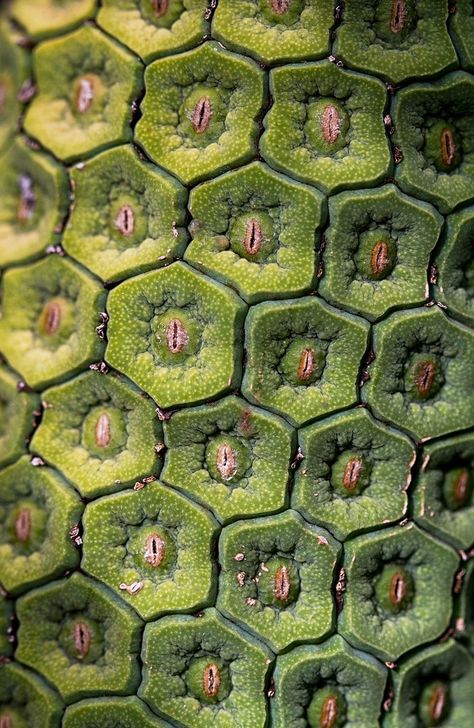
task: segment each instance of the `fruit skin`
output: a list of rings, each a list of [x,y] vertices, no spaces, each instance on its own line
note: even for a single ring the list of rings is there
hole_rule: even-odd
[[[0,436],[0,728],[366,728],[467,727],[472,722],[474,667],[474,330],[474,110],[474,12],[470,0],[39,0],[0,0]]]

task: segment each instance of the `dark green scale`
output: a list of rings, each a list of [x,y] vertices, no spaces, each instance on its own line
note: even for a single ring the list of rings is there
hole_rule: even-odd
[[[418,16],[416,10],[416,0],[378,0],[375,16],[374,29],[378,37],[393,47],[400,46],[416,27]]]
[[[261,565],[261,569],[258,579],[258,598],[265,605],[283,609],[297,600],[300,590],[300,580],[297,566],[293,560],[287,557],[273,556]]]
[[[331,484],[335,492],[339,495],[345,498],[359,495],[369,485],[372,467],[368,458],[357,451],[345,451],[340,454],[331,469]]]
[[[93,619],[80,613],[66,615],[58,636],[58,643],[71,661],[75,660],[85,664],[96,663],[103,653],[104,649],[104,644],[103,629],[99,623]]]
[[[407,609],[411,602],[415,592],[415,587],[413,578],[409,571],[402,565],[395,563],[385,565],[380,575],[375,582],[375,597],[377,604],[390,614],[397,614]]]
[[[207,445],[205,455],[207,468],[209,473],[213,480],[226,484],[238,483],[248,471],[251,466],[251,460],[248,446],[241,439],[226,433],[222,433],[212,438]]]
[[[471,469],[465,466],[462,466],[451,469],[446,473],[442,487],[442,493],[443,499],[448,509],[452,511],[456,511],[469,505],[471,501],[474,485],[474,477]]]
[[[381,228],[362,232],[359,236],[359,245],[355,257],[355,261],[359,274],[364,278],[375,281],[383,280],[388,277],[393,270],[397,261],[397,246],[396,242],[385,229]]]
[[[450,709],[450,695],[449,684],[439,680],[433,680],[424,686],[420,694],[418,711],[422,726],[431,727],[437,726],[443,723],[449,715]]]
[[[346,703],[343,695],[340,689],[330,685],[316,689],[314,693],[307,709],[307,718],[310,728],[339,728],[346,724]]]
[[[186,683],[190,691],[200,702],[209,704],[218,703],[225,699],[229,693],[232,687],[231,680],[228,668],[222,660],[211,655],[193,658],[190,663],[186,676]]]
[[[307,386],[312,384],[321,378],[325,366],[326,358],[324,351],[317,339],[306,337],[296,337],[289,345],[284,354],[279,365],[286,381],[295,386]]]
[[[444,383],[444,377],[440,359],[437,355],[429,353],[417,353],[411,356],[406,369],[405,382],[405,388],[414,400],[428,400],[435,396],[440,390]]]

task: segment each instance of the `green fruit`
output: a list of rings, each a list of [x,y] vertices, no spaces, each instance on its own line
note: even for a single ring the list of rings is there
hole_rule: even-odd
[[[474,6],[466,0],[0,0],[0,728],[469,728],[474,712]]]

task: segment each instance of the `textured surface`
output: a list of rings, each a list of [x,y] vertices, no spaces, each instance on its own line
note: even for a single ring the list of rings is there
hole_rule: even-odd
[[[37,0],[7,0],[0,13],[0,728],[468,728],[472,719],[474,666],[474,12],[467,0]]]

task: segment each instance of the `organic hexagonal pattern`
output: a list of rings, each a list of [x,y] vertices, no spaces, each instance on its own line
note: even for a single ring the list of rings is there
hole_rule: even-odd
[[[381,317],[388,309],[410,304],[422,303],[429,294],[427,274],[431,252],[437,244],[443,222],[441,215],[431,206],[401,194],[394,185],[387,185],[375,190],[344,192],[330,199],[329,204],[330,225],[325,234],[324,274],[319,287],[320,294],[330,302],[371,319]]]
[[[396,313],[376,326],[374,332],[374,345],[375,359],[369,368],[369,380],[363,390],[363,396],[382,417],[414,433],[419,439],[429,436],[441,435],[473,426],[474,422],[472,399],[474,392],[474,379],[472,369],[474,353],[474,332],[448,319],[437,306]]]
[[[69,534],[70,530],[79,522],[84,508],[78,495],[53,471],[47,468],[35,468],[28,458],[24,457],[0,473],[0,566],[3,586],[11,592],[16,593],[59,576],[78,565],[80,556]]]
[[[0,728],[429,728],[469,728],[473,705],[474,605],[474,404],[474,6],[468,0],[0,0]]]
[[[5,274],[3,281],[3,317],[0,323],[1,350],[11,365],[17,369],[31,387],[42,387],[74,373],[101,357],[103,346],[96,330],[105,298],[105,292],[89,275],[58,255],[52,255],[30,266],[10,269]]]
[[[162,429],[151,400],[142,396],[138,389],[122,378],[105,376],[97,372],[88,372],[60,386],[47,390],[43,395],[44,412],[40,426],[35,432],[31,445],[31,449],[57,468],[75,485],[82,495],[89,498],[118,490],[160,470],[156,447],[162,440]]]
[[[98,155],[84,166],[73,169],[72,178],[75,190],[75,204],[64,235],[64,246],[67,252],[105,281],[115,281],[169,263],[184,250],[186,239],[184,224],[187,194],[184,188],[176,181],[139,157],[131,146],[121,146]]]
[[[418,523],[432,533],[453,544],[456,548],[469,549],[473,539],[474,493],[474,435],[459,435],[459,436],[428,444],[424,447],[424,457],[421,471],[418,476],[413,493],[414,516]]]
[[[335,47],[335,54],[343,60],[359,70],[380,75],[386,80],[396,84],[413,77],[422,78],[456,67],[456,53],[446,26],[448,15],[448,3],[444,0],[350,0],[345,10],[342,24],[338,32]]]
[[[141,56],[146,62],[190,48],[200,43],[208,30],[206,11],[208,7],[208,0],[151,0],[103,0],[97,18],[98,24],[108,32]]]
[[[310,291],[315,278],[315,251],[320,237],[318,233],[325,216],[321,195],[317,191],[276,173],[259,161],[198,186],[191,193],[189,208],[193,217],[189,228],[193,239],[185,253],[186,260],[210,275],[235,288],[246,301],[253,303],[273,297],[288,297]]]
[[[450,313],[469,325],[474,322],[474,248],[472,242],[474,235],[474,207],[470,207],[447,217],[446,240],[436,260],[437,272],[437,296],[448,308]]]
[[[211,555],[215,538],[216,524],[212,517],[198,506],[159,483],[151,483],[138,492],[130,491],[101,499],[87,506],[84,521],[84,569],[106,583],[136,609],[143,619],[152,620],[166,612],[196,610],[211,603],[214,591],[215,570]]]
[[[45,728],[57,728],[63,709],[62,703],[57,694],[32,672],[12,662],[0,665],[0,719],[6,726],[11,725],[23,726],[38,724]]]
[[[430,725],[444,724],[448,726],[462,725],[470,721],[474,708],[474,697],[472,691],[472,681],[474,677],[474,660],[464,648],[451,639],[443,643],[429,647],[404,661],[394,676],[395,699],[385,724],[390,728],[415,728],[421,724]]]
[[[265,131],[260,146],[262,156],[273,167],[319,187],[327,194],[336,192],[344,187],[373,186],[381,181],[388,173],[391,160],[383,122],[383,113],[387,94],[382,83],[372,78],[350,72],[324,60],[320,63],[289,66],[271,70],[270,87],[275,102],[265,118]]]
[[[145,668],[139,694],[154,709],[189,728],[223,728],[227,726],[265,728],[266,714],[264,692],[268,667],[271,661],[271,654],[268,649],[226,620],[214,609],[208,609],[197,618],[189,615],[166,617],[153,624],[147,625],[145,629],[142,657]]]
[[[334,636],[321,645],[307,645],[297,647],[285,654],[278,657],[274,674],[275,690],[275,698],[272,702],[272,715],[275,728],[285,728],[292,723],[325,714],[324,709],[331,715],[331,707],[337,718],[345,719],[349,725],[377,726],[379,706],[383,696],[386,678],[386,668],[375,659],[353,649],[339,636]]]
[[[365,321],[340,312],[324,303],[320,298],[308,298],[282,302],[266,302],[251,308],[246,321],[246,339],[247,361],[242,388],[244,395],[252,401],[287,416],[291,421],[299,425],[336,409],[355,403],[358,372],[366,346],[368,326]]]
[[[400,147],[402,158],[396,170],[396,180],[404,191],[433,203],[444,213],[448,213],[461,204],[474,201],[474,126],[473,121],[474,79],[470,74],[458,71],[450,74],[433,83],[411,85],[401,91],[394,103],[393,118],[395,126],[394,142]]]
[[[307,520],[327,528],[339,539],[401,519],[406,513],[408,502],[406,491],[411,481],[411,469],[416,455],[413,443],[399,433],[377,423],[365,409],[357,409],[311,425],[300,430],[299,441],[304,460],[296,473],[291,505],[301,512]]]
[[[179,404],[198,402],[224,393],[239,382],[241,361],[241,329],[247,307],[233,292],[194,271],[183,263],[175,263],[164,269],[145,274],[123,283],[109,294],[107,309],[111,319],[108,327],[109,339],[106,356],[108,362],[127,375],[154,398],[161,408],[167,409]]]
[[[340,546],[326,531],[306,524],[299,515],[290,510],[285,513],[256,520],[241,521],[224,528],[220,543],[220,560],[222,567],[217,605],[225,615],[257,633],[277,652],[297,642],[323,640],[334,628],[335,607],[331,591],[334,570]],[[318,610],[314,609],[315,599],[318,603]]]
[[[206,405],[174,413],[168,421],[164,423],[167,452],[163,471],[161,476],[164,481],[187,493],[212,509],[220,520],[224,522],[243,516],[256,515],[279,510],[286,505],[289,480],[290,462],[294,453],[295,438],[293,430],[285,421],[232,396],[221,401],[211,408]]]
[[[14,134],[18,116],[21,109],[20,97],[22,84],[27,80],[29,62],[28,55],[15,43],[17,39],[8,26],[0,20],[0,147],[2,151],[9,140]]]
[[[0,214],[0,262],[2,266],[23,261],[43,253],[48,246],[59,241],[59,235],[68,206],[68,182],[63,169],[51,157],[31,150],[23,140],[17,140],[0,161],[0,196],[2,200],[2,208]]]
[[[21,597],[17,604],[19,623],[17,657],[24,664],[33,668],[47,679],[59,692],[66,702],[73,702],[93,694],[128,694],[134,691],[139,680],[139,669],[137,657],[139,651],[141,622],[134,612],[104,586],[79,573],[75,573],[67,579],[50,583]]]
[[[342,635],[355,647],[368,650],[383,660],[396,661],[404,653],[415,647],[438,638],[448,626],[452,611],[452,587],[454,575],[459,563],[458,556],[454,550],[431,537],[412,523],[402,528],[380,531],[357,537],[346,544],[344,557],[347,579],[344,607],[339,618],[339,628]]]
[[[48,41],[39,45],[34,54],[34,69],[40,91],[29,107],[25,119],[25,130],[63,161],[70,162],[131,138],[130,122],[131,118],[130,104],[140,92],[142,70],[139,61],[119,45],[92,26],[85,26],[67,36]]]
[[[212,30],[214,35],[225,45],[253,56],[267,64],[284,61],[313,60],[324,57],[330,51],[330,32],[334,22],[334,0],[298,0],[291,2],[283,2],[279,0],[260,0],[255,3],[250,3],[245,0],[220,0],[214,16]]]
[[[39,415],[39,396],[31,392],[18,391],[19,380],[4,367],[0,367],[0,464],[3,466],[17,459],[27,448],[28,440],[35,423],[35,412]]]
[[[143,114],[136,128],[136,137],[155,162],[174,174],[187,185],[217,173],[230,166],[236,166],[249,160],[255,152],[258,127],[255,120],[261,110],[264,99],[264,80],[262,71],[256,64],[241,56],[230,53],[217,43],[205,43],[196,49],[175,57],[157,60],[147,68],[145,75],[146,96],[141,106]]]

